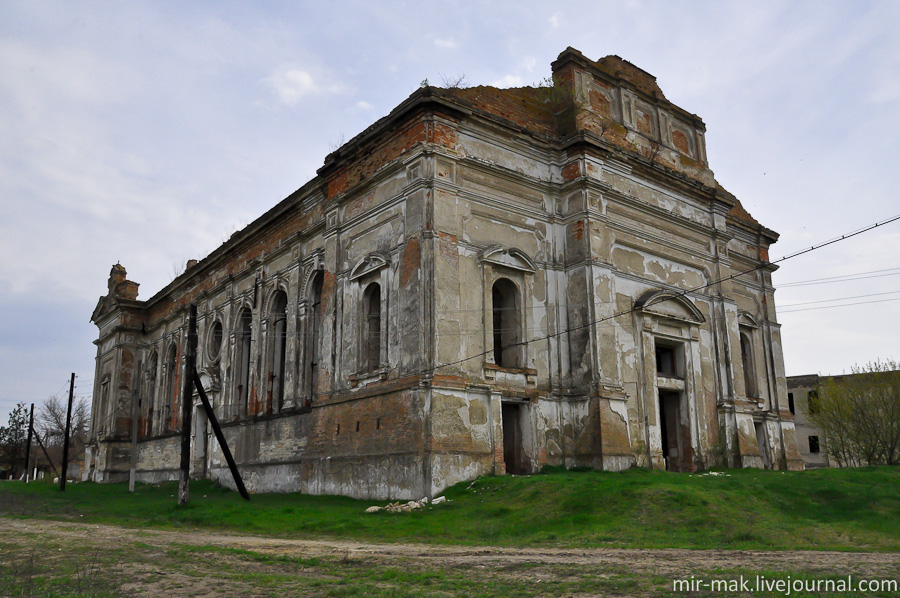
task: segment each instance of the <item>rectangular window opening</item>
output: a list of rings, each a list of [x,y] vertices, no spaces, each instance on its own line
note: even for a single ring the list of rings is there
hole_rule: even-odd
[[[809,452],[812,454],[818,454],[820,451],[819,436],[808,436],[809,448]]]
[[[679,363],[679,356],[677,347],[662,345],[656,345],[655,349],[656,365],[657,375],[672,378],[681,378]]]
[[[817,390],[813,390],[808,392],[807,399],[808,414],[813,414],[817,413],[818,409],[818,404],[819,396]]]

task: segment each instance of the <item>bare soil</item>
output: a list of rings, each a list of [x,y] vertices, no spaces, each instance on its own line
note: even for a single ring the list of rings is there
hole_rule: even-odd
[[[253,587],[253,575],[239,575],[234,571],[263,571],[274,568],[265,558],[253,563],[234,552],[198,552],[198,556],[173,567],[167,554],[180,547],[210,547],[248,551],[253,554],[358,564],[369,568],[394,567],[400,562],[406,570],[469,570],[478,575],[507,577],[519,581],[539,583],[573,575],[573,571],[588,571],[604,577],[604,572],[638,576],[645,575],[673,579],[724,571],[751,571],[817,574],[832,576],[851,574],[858,578],[896,579],[900,574],[900,555],[887,553],[832,552],[812,551],[788,552],[778,551],[598,549],[587,550],[441,546],[418,544],[381,544],[329,539],[283,539],[192,530],[166,531],[32,519],[27,520],[0,518],[0,561],[14,554],[20,556],[27,550],[51,570],[54,560],[77,554],[88,555],[123,549],[123,557],[117,557],[119,575],[125,576],[119,588],[128,595],[157,596],[278,595],[277,588],[270,594]],[[333,569],[293,567],[292,576],[317,576],[325,583],[335,574]],[[651,588],[639,587],[627,595],[658,595]],[[143,554],[142,558],[127,558],[131,552]]]

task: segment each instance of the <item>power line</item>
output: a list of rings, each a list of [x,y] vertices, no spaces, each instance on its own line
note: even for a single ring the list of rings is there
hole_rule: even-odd
[[[877,274],[868,276],[848,277],[837,277],[822,279],[818,279],[810,281],[785,284],[778,284],[779,289],[826,284],[863,280],[900,275],[900,271],[895,273],[881,274]]]
[[[800,303],[786,304],[779,306],[779,311],[783,308],[822,303],[841,301],[876,296],[880,296],[900,293],[900,291],[894,291],[890,292],[875,293],[855,296],[853,296],[805,302]],[[861,302],[865,304],[870,302]]]
[[[833,238],[826,241],[792,253],[770,262],[764,261],[757,266],[734,274],[730,276],[689,289],[680,291],[672,291],[672,296],[663,298],[660,302],[667,301],[677,297],[684,297],[690,294],[753,272],[766,267],[786,261],[873,230],[878,227],[900,220],[900,214]],[[500,346],[501,350],[551,339],[573,331],[581,329],[622,316],[628,315],[642,308],[635,306],[628,309],[574,327],[533,339]],[[491,349],[457,360],[442,364],[438,364],[423,373],[433,372],[435,370],[460,364],[493,353]]]
[[[828,309],[842,307],[861,305],[866,304],[888,302],[900,300],[900,298],[893,298],[891,299],[887,299],[867,301],[839,305],[815,307],[781,311],[781,314],[815,310]]]

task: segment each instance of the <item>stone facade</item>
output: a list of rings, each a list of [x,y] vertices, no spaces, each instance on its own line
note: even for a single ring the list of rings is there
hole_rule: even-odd
[[[830,466],[825,436],[809,419],[809,406],[810,400],[815,401],[821,391],[820,384],[820,376],[814,374],[810,375],[792,376],[786,378],[788,393],[789,408],[795,416],[795,427],[800,455],[806,469]]]
[[[177,477],[180,386],[188,304],[199,305],[199,370],[249,488],[256,491],[301,491],[383,499],[431,497],[454,483],[487,474],[535,472],[545,465],[616,470],[636,466],[691,471],[711,466],[801,468],[792,415],[788,410],[779,325],[776,321],[768,249],[778,235],[757,223],[714,178],[706,157],[703,121],[666,100],[654,77],[614,55],[594,62],[570,47],[553,64],[554,86],[516,89],[422,87],[382,119],[327,157],[317,176],[146,301],[137,301],[137,287],[118,264],[92,318],[99,331],[92,429],[86,476],[97,481],[122,479],[130,466],[132,424],[138,425],[137,476],[145,481]],[[194,418],[192,458],[194,475],[232,482],[202,410]]]

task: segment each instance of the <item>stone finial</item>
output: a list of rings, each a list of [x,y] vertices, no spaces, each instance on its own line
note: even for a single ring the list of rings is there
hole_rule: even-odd
[[[127,273],[125,268],[118,262],[112,266],[108,283],[108,287],[110,294],[114,294],[115,289],[118,285],[126,280]]]
[[[112,296],[129,300],[135,300],[137,297],[139,284],[126,279],[127,273],[125,268],[121,264],[117,263],[111,268],[108,284],[109,295]]]

